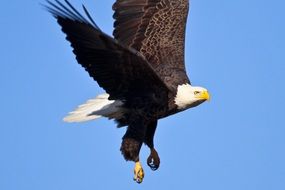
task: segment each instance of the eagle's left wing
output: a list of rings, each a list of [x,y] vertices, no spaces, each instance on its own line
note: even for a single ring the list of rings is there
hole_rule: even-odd
[[[168,89],[162,80],[158,76],[151,66],[138,52],[133,49],[130,49],[121,45],[115,40],[103,33],[96,25],[85,8],[83,7],[89,19],[84,18],[67,0],[65,0],[67,6],[56,0],[57,3],[48,2],[50,6],[47,6],[48,11],[52,13],[62,28],[62,31],[67,35],[66,39],[71,42],[77,61],[82,65],[92,78],[98,82],[99,86],[103,87],[110,96],[110,99],[128,100],[130,98],[136,97],[147,94],[154,94],[159,96],[164,92],[168,92]]]

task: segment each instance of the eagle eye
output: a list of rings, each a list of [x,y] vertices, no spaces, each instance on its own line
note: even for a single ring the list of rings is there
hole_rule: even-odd
[[[200,93],[199,91],[194,91],[194,95],[196,95]]]

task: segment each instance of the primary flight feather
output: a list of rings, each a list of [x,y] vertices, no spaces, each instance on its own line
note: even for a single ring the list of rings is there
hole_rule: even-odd
[[[154,170],[158,169],[161,161],[154,147],[153,140],[158,120],[189,108],[197,106],[210,98],[208,92],[205,88],[192,86],[186,74],[184,59],[185,31],[189,5],[189,0],[117,0],[113,6],[115,20],[113,38],[102,32],[93,20],[84,5],[85,17],[79,12],[66,0],[62,2],[55,0],[54,2],[48,1],[47,10],[56,18],[72,47],[78,63],[82,65],[89,74],[106,92],[80,106],[63,119],[67,122],[79,122],[92,120],[103,116],[116,121],[119,127],[127,126],[127,130],[123,138],[121,146],[121,151],[125,159],[135,162],[134,174],[134,180],[141,184],[144,177],[144,172],[139,159],[139,153],[143,142],[149,147],[151,152],[147,160],[148,165]]]

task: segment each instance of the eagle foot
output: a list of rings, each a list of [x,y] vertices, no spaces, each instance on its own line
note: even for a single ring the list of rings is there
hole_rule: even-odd
[[[136,162],[135,164],[134,173],[134,181],[136,181],[138,183],[142,183],[144,176],[144,172],[140,162]]]
[[[160,159],[156,150],[154,148],[150,150],[152,151],[151,152],[147,160],[147,163],[150,168],[154,171],[158,169],[160,164]]]

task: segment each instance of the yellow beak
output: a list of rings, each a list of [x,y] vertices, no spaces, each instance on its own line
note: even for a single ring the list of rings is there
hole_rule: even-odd
[[[209,101],[210,99],[210,93],[209,95],[208,91],[203,91],[197,95],[197,98],[204,100],[205,100]]]

